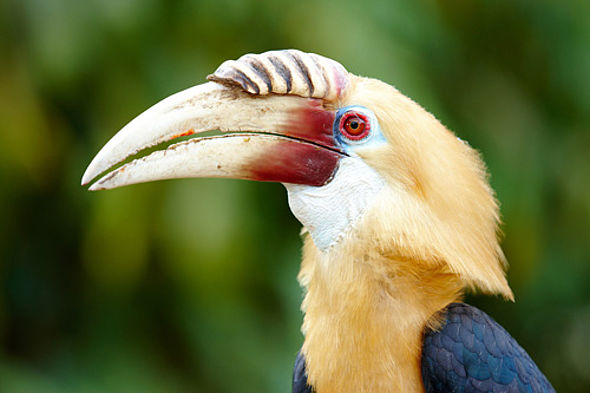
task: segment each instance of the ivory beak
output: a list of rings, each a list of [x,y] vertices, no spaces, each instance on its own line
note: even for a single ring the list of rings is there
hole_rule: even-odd
[[[263,96],[252,95],[238,89],[212,82],[208,82],[185,90],[168,97],[145,111],[120,130],[99,152],[89,165],[82,178],[82,185],[86,185],[100,174],[142,150],[179,137],[215,130],[229,133],[221,136],[197,138],[178,143],[112,170],[93,184],[89,190],[109,189],[131,184],[164,179],[194,177],[222,177],[320,186],[329,182],[337,167],[339,159],[344,155],[338,148],[334,140],[332,129],[335,113],[324,108],[321,99],[275,94]]]

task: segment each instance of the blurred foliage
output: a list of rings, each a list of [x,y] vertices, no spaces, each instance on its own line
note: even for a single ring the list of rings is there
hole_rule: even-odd
[[[509,304],[493,298],[473,297],[468,300],[491,314],[519,340],[562,393],[590,391],[590,101],[590,3],[586,1],[376,1],[86,0],[3,0],[0,11],[0,391],[12,393],[47,392],[289,392],[292,364],[303,337],[299,334],[301,293],[295,279],[300,258],[299,225],[289,213],[282,186],[223,180],[182,180],[134,186],[108,192],[88,193],[78,182],[91,158],[111,135],[139,112],[169,94],[198,83],[221,62],[251,52],[293,47],[333,57],[356,74],[373,76],[393,84],[420,103],[485,155],[502,208],[505,234],[504,248],[511,266],[509,278],[518,302]]]

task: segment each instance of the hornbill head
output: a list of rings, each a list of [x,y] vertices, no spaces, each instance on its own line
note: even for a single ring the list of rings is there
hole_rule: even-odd
[[[380,81],[353,75],[336,61],[291,49],[254,55],[248,54],[235,61],[226,61],[208,78],[209,82],[182,91],[163,100],[136,117],[115,135],[94,158],[82,178],[83,186],[117,164],[147,148],[188,135],[196,137],[172,145],[113,169],[90,186],[90,190],[109,189],[126,185],[163,179],[194,177],[224,177],[283,183],[288,191],[289,205],[308,233],[306,248],[316,255],[346,256],[352,255],[369,262],[374,255],[389,256],[401,261],[417,261],[460,278],[462,286],[513,297],[504,276],[504,258],[497,241],[498,207],[488,182],[485,168],[476,151],[456,137],[420,106],[391,86]],[[218,129],[221,135],[198,135]]]

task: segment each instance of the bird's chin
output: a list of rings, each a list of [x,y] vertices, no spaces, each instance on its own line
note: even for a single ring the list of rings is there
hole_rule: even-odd
[[[374,170],[357,157],[341,158],[333,178],[326,184],[320,187],[312,187],[304,185],[285,184],[288,194],[290,208],[295,217],[306,227],[318,249],[323,252],[338,244],[345,234],[351,230],[370,208],[376,197],[385,185],[384,179]]]

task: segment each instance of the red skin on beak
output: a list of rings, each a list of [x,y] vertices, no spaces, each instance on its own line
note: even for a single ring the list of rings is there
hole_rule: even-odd
[[[332,128],[335,116],[334,112],[325,110],[319,100],[310,99],[307,105],[293,112],[288,123],[279,133],[296,139],[283,139],[275,145],[258,160],[248,165],[253,180],[320,186],[326,184],[331,178],[336,169],[342,154],[337,151]]]
[[[289,117],[289,123],[282,129],[278,130],[281,134],[301,139],[337,150],[339,149],[335,142],[333,132],[333,125],[335,117],[335,112],[326,110],[323,106],[320,100],[314,99],[309,99],[307,105],[293,111]]]
[[[252,180],[319,186],[326,184],[331,178],[337,167],[341,154],[331,150],[311,144],[294,140],[284,139],[276,144],[266,153],[255,162],[248,165]]]

